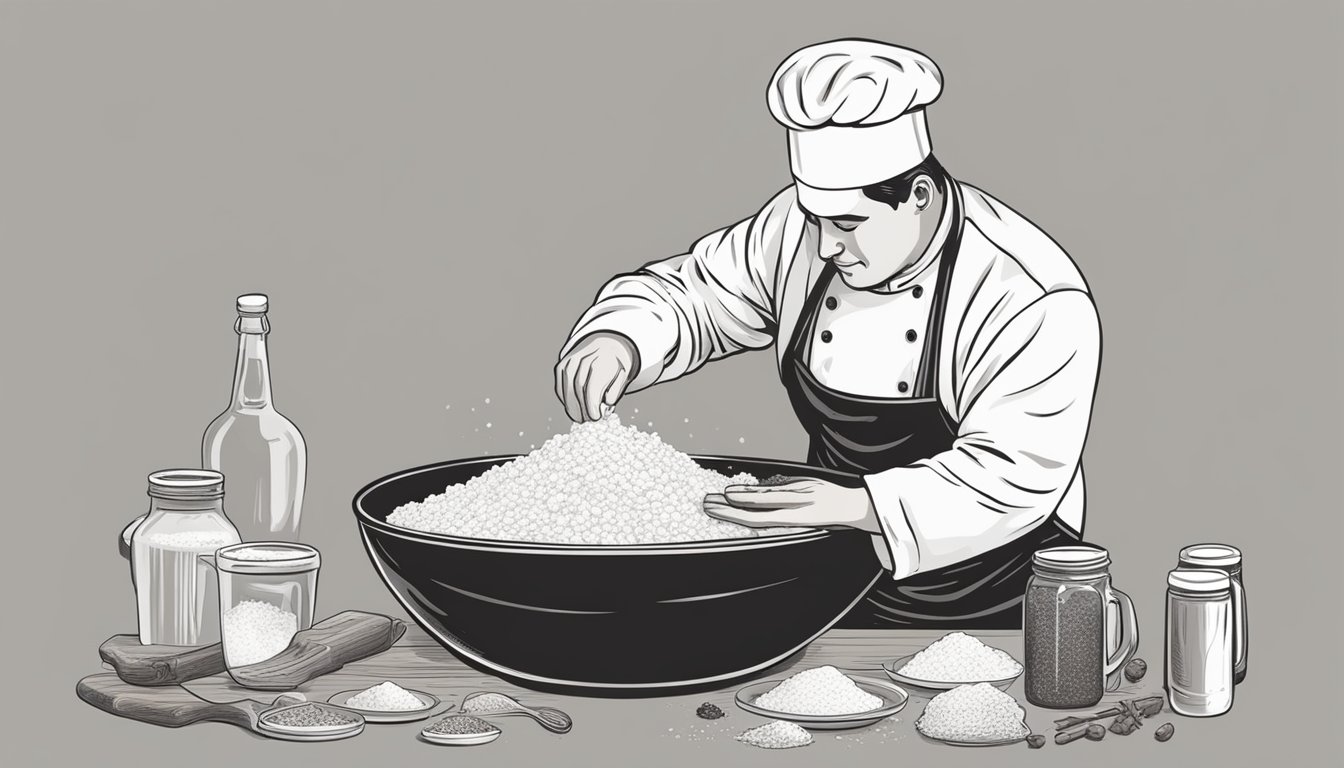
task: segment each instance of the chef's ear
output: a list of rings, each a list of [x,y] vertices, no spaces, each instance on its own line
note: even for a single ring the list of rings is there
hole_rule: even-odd
[[[933,183],[931,178],[927,175],[921,175],[913,181],[911,188],[911,199],[915,204],[916,210],[921,213],[929,208],[932,200],[933,190]]]

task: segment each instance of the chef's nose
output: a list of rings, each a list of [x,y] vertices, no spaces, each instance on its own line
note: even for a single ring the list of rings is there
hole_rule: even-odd
[[[828,235],[823,232],[820,236],[819,251],[820,258],[827,260],[833,259],[845,252],[845,246],[843,242],[834,236]]]

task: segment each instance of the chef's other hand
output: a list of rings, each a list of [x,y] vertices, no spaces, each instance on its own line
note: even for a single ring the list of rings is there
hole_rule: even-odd
[[[841,527],[860,529],[875,534],[882,532],[866,488],[849,488],[819,479],[803,478],[780,485],[738,485],[726,487],[724,494],[709,494],[704,501],[704,511],[712,517],[750,527],[813,527],[818,528]]]
[[[603,406],[615,407],[638,368],[638,353],[632,342],[624,336],[612,333],[596,333],[586,337],[558,362],[555,368],[555,390],[570,419],[575,422],[594,421],[602,418]]]

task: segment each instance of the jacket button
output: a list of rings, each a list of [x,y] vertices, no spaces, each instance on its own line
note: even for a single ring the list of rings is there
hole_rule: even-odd
[[[904,393],[908,391],[909,387],[906,382],[900,382],[897,387],[899,392]]]
[[[838,305],[838,300],[834,297],[828,297],[825,301],[825,305],[827,309],[832,310],[836,309]]]
[[[914,298],[920,298],[923,294],[923,286],[915,286],[913,289],[913,294]]]
[[[918,338],[916,331],[912,329],[906,331],[905,337],[908,342],[914,342]]]
[[[824,330],[820,335],[821,341],[827,343],[832,340],[833,336],[829,330]]]

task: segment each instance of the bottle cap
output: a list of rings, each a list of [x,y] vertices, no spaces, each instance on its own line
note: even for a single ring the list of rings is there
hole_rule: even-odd
[[[149,487],[148,494],[153,497],[171,499],[214,499],[223,497],[224,476],[219,472],[211,470],[189,469],[170,469],[155,472],[149,475]]]
[[[1069,546],[1038,550],[1033,556],[1033,565],[1050,570],[1072,572],[1093,571],[1105,568],[1110,562],[1107,550],[1093,547]]]
[[[237,297],[237,310],[239,314],[246,315],[265,315],[268,311],[268,297],[264,294],[248,294]]]
[[[1211,593],[1224,592],[1231,589],[1230,576],[1219,571],[1203,570],[1186,570],[1178,569],[1170,572],[1168,578],[1168,586],[1181,591],[1195,593]]]
[[[1180,549],[1179,559],[1182,564],[1194,567],[1213,568],[1226,568],[1239,565],[1242,560],[1242,554],[1239,549],[1228,545],[1218,544],[1196,544]]]
[[[278,575],[302,573],[317,569],[320,564],[320,554],[317,549],[306,545],[286,542],[245,542],[220,549],[216,554],[216,565],[220,571],[232,573]]]

